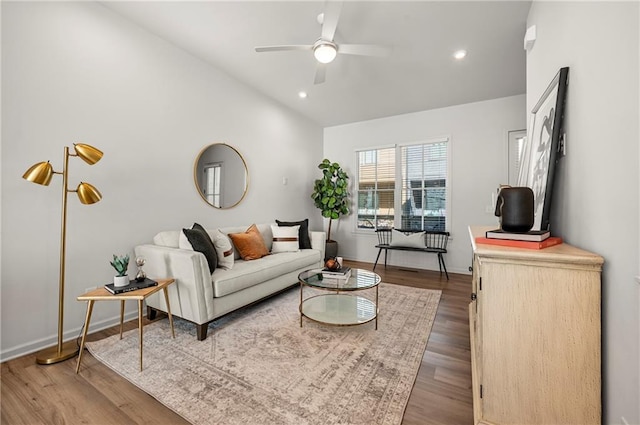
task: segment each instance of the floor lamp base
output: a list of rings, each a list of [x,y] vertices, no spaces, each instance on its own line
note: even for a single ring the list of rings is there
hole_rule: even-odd
[[[76,339],[62,344],[62,348],[59,354],[58,351],[58,345],[41,351],[36,354],[36,362],[39,364],[47,365],[56,363],[61,362],[74,357],[79,354],[79,349]]]

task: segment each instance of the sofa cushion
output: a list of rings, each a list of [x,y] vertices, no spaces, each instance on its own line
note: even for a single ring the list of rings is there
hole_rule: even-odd
[[[277,226],[299,226],[299,249],[312,249],[310,238],[309,236],[308,219],[303,220],[294,222],[291,222],[276,220]]]
[[[272,241],[271,225],[272,223],[268,223],[266,224],[256,224],[262,236],[265,245],[267,250],[271,251]],[[231,233],[241,233],[247,230],[247,226],[234,226],[232,227],[224,227],[218,228],[222,233],[228,235]],[[234,247],[234,256],[235,260],[241,259],[238,250]]]
[[[218,268],[226,269],[230,269],[234,267],[234,262],[233,247],[231,242],[227,235],[223,234],[220,230],[216,230],[213,232],[209,232],[209,234],[212,238],[214,245],[216,251],[217,257]]]
[[[271,225],[273,237],[273,242],[271,251],[272,253],[289,252],[294,252],[299,251],[299,226],[281,227],[277,225]]]
[[[210,237],[203,227],[197,223],[194,223],[190,229],[183,229],[179,238],[179,249],[187,249],[200,252],[205,256],[208,264],[210,273],[212,273],[217,267],[217,254],[213,243]]]
[[[253,261],[246,261],[240,260],[236,261],[232,270],[216,269],[212,275],[212,281],[214,293],[214,297],[221,297],[261,283],[271,279],[276,278],[285,274],[308,268],[316,267],[321,260],[319,250],[302,250],[297,252],[287,252],[269,255]],[[292,285],[296,283],[294,278]]]
[[[244,233],[229,233],[229,237],[230,237],[236,250],[238,250],[240,257],[245,261],[258,259],[270,254],[265,245],[264,241],[260,232],[255,224],[252,224]]]

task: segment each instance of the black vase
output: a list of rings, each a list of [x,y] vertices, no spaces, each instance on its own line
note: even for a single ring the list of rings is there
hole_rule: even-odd
[[[500,217],[501,229],[508,232],[526,232],[530,230],[534,223],[534,195],[532,190],[528,187],[505,187],[500,190],[497,201],[495,215]]]

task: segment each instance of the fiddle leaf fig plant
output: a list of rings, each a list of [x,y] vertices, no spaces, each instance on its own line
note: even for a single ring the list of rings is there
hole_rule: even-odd
[[[331,225],[333,219],[339,219],[341,215],[345,215],[349,213],[348,175],[341,167],[338,163],[325,159],[317,166],[323,173],[322,178],[315,180],[314,185],[313,192],[311,196],[316,207],[320,209],[323,217],[329,218],[329,223],[327,235],[327,241],[331,241]]]
[[[129,254],[122,256],[116,256],[114,253],[113,257],[113,261],[110,261],[110,263],[117,272],[119,277],[125,276],[128,268],[129,258]]]

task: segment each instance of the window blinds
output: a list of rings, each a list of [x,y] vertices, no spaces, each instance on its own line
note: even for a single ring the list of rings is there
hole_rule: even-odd
[[[361,151],[357,152],[358,160],[358,228],[405,228],[425,230],[445,230],[447,211],[448,140]]]

